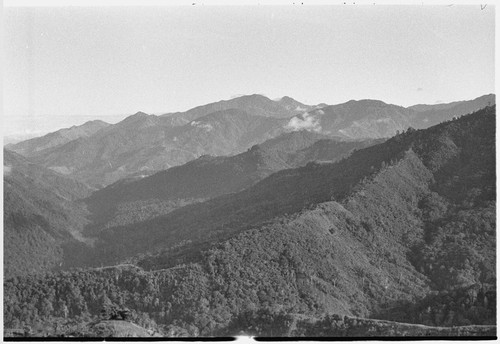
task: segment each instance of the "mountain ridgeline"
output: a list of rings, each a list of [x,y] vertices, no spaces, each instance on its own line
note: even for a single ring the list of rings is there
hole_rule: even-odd
[[[303,335],[357,332],[360,326],[367,326],[367,331],[386,326],[386,322],[352,320],[356,317],[392,320],[435,326],[496,325],[496,235],[495,106],[488,106],[471,114],[451,112],[458,107],[464,111],[492,98],[487,98],[448,106],[403,108],[372,101],[349,102],[338,106],[307,109],[307,113],[289,117],[248,115],[247,128],[234,137],[250,147],[256,136],[245,136],[248,130],[275,137],[285,126],[312,126],[318,137],[300,132],[270,140],[232,157],[205,157],[145,178],[124,180],[99,191],[78,204],[86,203],[91,211],[108,203],[148,202],[153,198],[172,201],[208,200],[161,211],[155,216],[134,216],[135,222],[125,220],[98,227],[89,226],[85,233],[95,241],[93,247],[73,241],[63,248],[65,263],[82,269],[6,280],[4,284],[4,323],[11,328],[27,325],[42,328],[48,324],[95,319],[103,304],[131,308],[134,322],[169,336],[195,336],[234,335],[242,331],[256,335]],[[129,139],[136,144],[148,119],[152,134],[163,117],[141,115],[134,120],[137,134]],[[394,134],[396,127],[399,133],[387,140],[340,142],[319,137],[319,132],[348,137],[379,137]],[[175,129],[213,124],[208,119],[219,118],[234,119],[234,110],[222,110]],[[70,154],[93,142],[90,138],[81,138],[58,147]],[[416,121],[430,123],[437,118],[447,121],[426,129],[406,128]],[[114,137],[114,126],[101,129],[93,139]],[[97,169],[104,150],[92,158]],[[51,148],[43,153],[56,159],[57,151]],[[45,166],[47,161],[39,155],[31,158]],[[259,116],[269,121],[266,125],[253,120]],[[221,191],[212,190],[210,185],[225,186]],[[229,126],[224,129],[226,137],[230,137]],[[124,147],[120,156],[128,156]]]
[[[387,138],[411,126],[415,128],[426,128],[457,116],[463,115],[495,103],[495,95],[486,95],[473,100],[446,104],[410,107],[406,108],[374,100],[351,101],[336,105],[305,105],[289,97],[274,101],[260,95],[249,95],[196,107],[185,112],[172,113],[156,116],[139,112],[114,125],[96,121],[8,146],[12,150],[29,158],[38,164],[96,187],[106,186],[131,175],[149,175],[161,170],[180,165],[204,155],[232,155],[241,153],[253,146],[284,133],[304,129],[332,137],[338,137],[350,139]]]
[[[79,126],[74,126],[70,128],[62,129],[44,136],[23,141],[14,145],[11,144],[6,147],[17,152],[18,153],[28,157],[35,155],[39,152],[51,148],[60,146],[77,139],[91,136],[101,129],[103,129],[111,124],[98,120],[87,122]]]

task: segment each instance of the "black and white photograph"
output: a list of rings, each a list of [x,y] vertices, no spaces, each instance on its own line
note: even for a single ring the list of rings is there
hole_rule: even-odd
[[[3,141],[3,340],[8,341],[58,341],[277,340],[282,341],[497,340],[496,187],[495,3],[409,2],[252,1],[237,3],[210,1],[151,1],[4,0],[2,17]]]

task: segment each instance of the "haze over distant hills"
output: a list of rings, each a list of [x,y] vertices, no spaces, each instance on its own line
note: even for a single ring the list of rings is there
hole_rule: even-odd
[[[92,135],[101,129],[110,125],[111,124],[98,120],[89,121],[79,126],[72,126],[71,128],[61,129],[55,132],[39,137],[31,139],[15,144],[15,151],[25,156],[31,156],[40,151],[57,146],[59,146],[79,138],[91,136]],[[11,145],[6,146],[11,148]]]
[[[87,123],[79,127],[74,127],[8,146],[7,148],[29,157],[35,162],[94,186],[106,186],[122,178],[142,171],[146,174],[183,164],[202,155],[227,155],[240,153],[254,145],[286,132],[305,129],[330,136],[353,139],[376,138],[386,138],[409,127],[424,128],[495,103],[495,95],[486,95],[473,100],[439,105],[418,106],[406,108],[373,100],[350,101],[344,104],[311,106],[303,104],[289,97],[284,97],[275,102],[261,95],[250,95],[200,106],[184,112],[154,116],[139,112],[114,125],[109,125],[99,121]]]

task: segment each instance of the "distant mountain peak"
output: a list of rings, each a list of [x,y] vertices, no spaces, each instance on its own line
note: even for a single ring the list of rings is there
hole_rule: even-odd
[[[88,121],[83,124],[84,126],[94,124],[104,124],[108,125],[110,124],[102,120],[98,119],[94,120],[92,120]]]
[[[131,117],[143,117],[150,116],[150,115],[141,111],[136,112],[134,115],[130,116]]]
[[[125,119],[118,123],[118,124],[122,124],[126,123],[127,124],[136,122],[147,118],[152,118],[157,116],[152,115],[139,111],[134,114],[127,117]]]
[[[303,104],[292,98],[288,96],[284,96],[280,98],[276,101],[282,104],[298,104],[296,103]]]
[[[237,98],[259,98],[261,99],[266,98],[264,99],[269,99],[269,98],[261,94],[252,94],[248,95],[244,95],[240,97]],[[235,99],[237,99],[236,97]]]
[[[367,105],[376,106],[385,106],[390,105],[382,101],[373,99],[362,99],[358,100],[351,100],[346,103],[347,104],[357,104],[367,106]]]
[[[277,101],[280,105],[286,109],[295,113],[300,113],[308,111],[312,109],[312,107],[308,105],[306,105],[288,96],[284,96],[278,100]]]
[[[296,100],[288,96],[284,96],[282,97],[277,101],[282,102],[295,102]]]
[[[243,95],[229,99],[230,100],[223,100],[218,103],[223,102],[231,104],[232,103],[239,103],[244,102],[242,103],[251,102],[273,102],[269,98],[261,94],[251,94],[247,95]]]

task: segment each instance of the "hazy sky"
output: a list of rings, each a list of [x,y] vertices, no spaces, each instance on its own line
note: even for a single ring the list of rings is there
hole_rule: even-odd
[[[113,122],[139,110],[155,114],[186,110],[195,106],[243,94],[261,93],[272,99],[286,95],[308,104],[326,103],[333,104],[355,99],[370,98],[405,106],[421,103],[447,102],[474,98],[494,91],[494,8],[490,5],[482,11],[479,6],[289,6],[217,7],[203,6],[148,8],[127,7],[85,8],[4,8],[4,47],[5,55],[4,82],[4,126],[7,134],[28,131],[48,131],[98,118]]]

